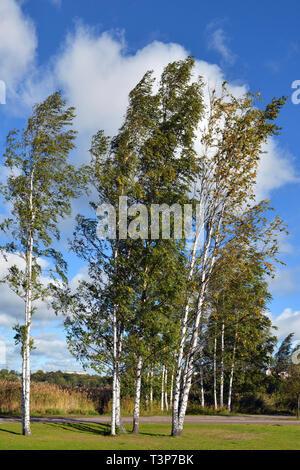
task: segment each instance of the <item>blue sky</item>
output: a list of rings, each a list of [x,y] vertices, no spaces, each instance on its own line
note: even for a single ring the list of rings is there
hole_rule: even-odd
[[[73,158],[76,163],[86,161],[90,136],[101,127],[110,135],[117,130],[126,108],[127,94],[148,68],[153,69],[157,76],[169,61],[180,59],[191,53],[197,60],[197,69],[212,86],[226,79],[233,92],[238,94],[248,90],[261,93],[266,104],[274,96],[289,95],[279,120],[282,130],[281,135],[268,143],[259,175],[257,190],[258,198],[268,197],[278,213],[288,225],[290,236],[280,240],[281,257],[286,263],[271,284],[273,299],[270,305],[270,315],[279,328],[280,338],[294,330],[296,339],[300,340],[300,216],[298,209],[300,164],[299,144],[300,105],[291,102],[292,82],[300,78],[300,6],[298,1],[214,1],[210,2],[166,0],[86,1],[74,0],[0,0],[0,80],[5,81],[7,89],[6,104],[0,104],[0,147],[3,154],[5,136],[10,129],[23,126],[32,105],[59,88],[78,111],[76,126],[79,131],[78,144],[80,151],[74,152]],[[80,368],[66,350],[61,318],[56,317],[42,304],[35,318],[33,331],[38,349],[33,353],[32,368],[57,369]],[[22,322],[23,306],[4,286],[0,286],[0,338],[6,345],[8,367],[20,367],[20,358],[12,340],[11,327],[17,320]],[[85,275],[84,266],[67,252],[72,282]],[[85,200],[74,203],[74,213],[87,210]],[[70,233],[73,221],[66,221],[62,226],[64,232]],[[60,248],[65,249],[67,241],[63,238]],[[1,273],[6,268],[1,261]]]

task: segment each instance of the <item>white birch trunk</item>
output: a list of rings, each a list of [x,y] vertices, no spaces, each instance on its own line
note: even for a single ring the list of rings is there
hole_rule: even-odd
[[[23,435],[31,435],[30,420],[30,341],[31,325],[32,303],[32,273],[33,251],[33,236],[32,232],[33,228],[31,225],[28,238],[28,246],[26,254],[26,280],[27,284],[26,288],[25,311],[25,337],[23,338],[22,349],[22,431]],[[29,204],[33,223],[34,219],[33,212],[33,171],[30,178],[30,195]]]
[[[201,407],[204,408],[205,406],[205,399],[204,388],[203,371],[203,366],[202,361],[201,359],[200,368],[200,382],[201,400]]]
[[[201,286],[198,301],[196,318],[194,324],[192,338],[189,344],[188,352],[185,364],[181,387],[181,371],[183,360],[183,354],[186,337],[188,315],[189,307],[188,309],[189,302],[188,300],[185,316],[184,314],[185,326],[184,336],[181,330],[181,340],[179,354],[179,358],[177,367],[175,391],[172,419],[172,434],[173,436],[182,434],[184,419],[187,407],[189,393],[192,381],[194,357],[197,347],[197,342],[199,335],[199,327],[201,319],[204,300],[207,283],[210,277],[215,261],[215,252],[208,261],[208,256],[211,242],[213,226],[213,222],[215,222],[217,207],[215,207],[213,213],[212,219],[207,232],[203,252],[201,280]],[[220,214],[217,222],[216,233],[218,233],[220,228],[222,218],[225,207],[223,207]],[[194,247],[193,256],[196,256],[197,241]],[[193,267],[196,262],[194,259]],[[193,275],[193,268],[191,271]]]
[[[201,287],[198,299],[197,309],[197,313],[194,325],[192,337],[189,347],[189,351],[188,352],[182,380],[183,384],[181,392],[180,408],[179,411],[177,435],[182,435],[183,427],[188,401],[189,392],[190,390],[192,381],[194,366],[194,357],[197,347],[197,343],[199,336],[199,329],[202,317],[202,311],[205,295],[206,286],[214,264],[215,259],[214,256],[211,258],[209,266],[208,273],[206,271],[206,263],[209,251],[212,233],[212,228],[210,227],[205,244],[203,260],[203,265],[201,279]]]
[[[214,344],[213,363],[213,374],[214,392],[214,406],[216,411],[218,409],[217,394],[217,385],[216,381],[217,375],[216,365],[217,367],[216,361],[217,343],[217,337],[215,332]]]
[[[143,362],[142,363],[142,358],[141,354],[138,358],[136,374],[135,396],[134,408],[133,417],[133,428],[132,432],[134,433],[138,433],[139,431],[139,424],[140,406],[141,386],[142,368]]]
[[[180,342],[177,363],[175,379],[174,394],[173,406],[172,413],[172,434],[173,436],[181,434],[179,427],[179,412],[181,389],[181,380],[182,370],[184,355],[184,349],[186,340],[188,319],[189,315],[189,298],[187,298],[183,317],[181,323]],[[198,227],[193,246],[192,252],[189,272],[188,277],[188,282],[190,282],[193,276],[196,259],[196,255],[197,251],[199,238],[202,232],[204,225],[204,221],[202,220]]]
[[[152,409],[153,405],[153,365],[150,372],[150,409]]]
[[[149,387],[150,379],[149,381],[150,377],[150,371],[148,371],[146,375],[146,389],[147,389],[145,397],[145,407],[147,411],[149,407]]]
[[[220,380],[220,408],[223,409],[224,403],[224,331],[225,327],[224,326],[224,322],[222,322],[221,341],[221,361]]]
[[[170,404],[170,408],[172,407],[173,397],[173,392],[174,376],[174,368],[173,368],[171,376],[170,394],[169,402]]]
[[[164,411],[164,388],[165,378],[164,380],[165,372],[165,367],[164,365],[162,369],[162,373],[161,390],[161,411]]]
[[[201,324],[200,335],[200,349],[199,353],[200,359],[200,365],[199,369],[200,375],[200,383],[201,401],[201,407],[204,408],[205,406],[204,384],[203,375],[203,346],[202,342],[203,338],[202,326]]]
[[[118,382],[117,359],[117,330],[117,306],[114,306],[113,313],[113,375],[112,396],[112,400],[111,423],[111,435],[116,435],[116,413],[118,389]]]
[[[168,412],[168,376],[167,367],[165,370],[165,378],[164,395],[165,407]]]
[[[238,322],[236,322],[236,327],[234,341],[233,351],[231,368],[230,373],[229,387],[228,396],[228,403],[227,407],[228,411],[231,411],[232,397],[233,380],[234,374],[235,360],[237,341],[237,334]]]
[[[122,349],[123,336],[121,332],[118,336],[118,344],[117,346],[118,358],[116,362],[116,401],[115,405],[116,409],[115,415],[116,427],[117,428],[119,429],[120,433],[126,433],[125,427],[122,421],[121,414],[121,365],[120,361],[122,350]]]

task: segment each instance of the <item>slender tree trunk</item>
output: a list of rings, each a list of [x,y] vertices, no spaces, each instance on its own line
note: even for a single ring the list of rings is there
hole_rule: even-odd
[[[30,284],[27,291],[25,311],[25,334],[24,343],[22,347],[23,351],[23,359],[22,370],[23,374],[22,381],[22,431],[23,435],[31,435],[30,420],[30,340],[31,320],[32,298],[31,280],[32,260],[32,250],[30,250],[28,263],[28,279]]]
[[[116,400],[115,409],[116,407],[115,416],[116,426],[116,430],[119,429],[120,431],[121,423],[121,399],[120,380],[119,363],[117,360],[116,369],[117,367],[116,378]]]
[[[118,386],[117,355],[117,306],[114,306],[113,315],[113,376],[112,397],[112,401],[111,424],[111,435],[116,435],[116,417],[117,397],[118,393],[117,392]]]
[[[179,428],[179,415],[180,397],[182,388],[181,380],[184,356],[184,350],[186,339],[190,305],[189,304],[190,300],[187,296],[183,317],[181,321],[181,325],[180,342],[177,361],[176,373],[175,377],[174,396],[172,414],[172,436],[181,435],[182,432]],[[199,223],[193,247],[188,278],[188,282],[190,282],[193,276],[198,246],[198,241],[204,225],[204,221],[202,220],[201,224]]]
[[[204,388],[203,371],[203,367],[201,364],[200,369],[200,382],[201,400],[201,407],[204,408],[205,408],[205,399]]]
[[[119,358],[121,353],[122,343],[122,335],[118,331],[118,306],[116,303],[113,308],[113,374],[112,397],[111,426],[111,435],[116,435],[117,427],[119,428],[121,416],[120,415],[120,369]],[[117,272],[117,262],[119,250],[118,244],[115,249],[114,256],[114,261],[115,269]]]
[[[168,412],[168,375],[167,368],[165,368],[165,380],[164,393],[165,407]]]
[[[178,424],[178,435],[182,435],[184,420],[188,403],[188,399],[191,386],[194,369],[194,358],[197,348],[197,343],[199,336],[199,328],[202,317],[202,310],[205,296],[206,284],[206,274],[204,271],[202,274],[202,283],[200,293],[198,298],[197,313],[193,330],[192,339],[190,343],[186,361],[185,368],[182,381],[183,383],[182,392],[181,390],[182,397],[180,403],[179,415]],[[209,270],[211,271],[213,264],[213,260]],[[207,256],[208,251],[206,251]]]
[[[164,411],[164,391],[165,375],[165,367],[163,364],[162,373],[161,390],[161,411]]]
[[[118,343],[117,347],[118,357],[116,363],[116,405],[115,403],[116,409],[115,415],[116,425],[116,429],[119,429],[120,433],[126,433],[126,430],[123,422],[121,416],[121,365],[120,361],[122,350],[123,335],[121,331],[118,336]]]
[[[133,428],[132,432],[134,433],[138,433],[139,431],[139,426],[140,404],[141,387],[142,367],[142,357],[143,356],[139,355],[137,365],[136,375],[135,396],[134,408],[133,417]]]
[[[194,324],[192,336],[189,346],[182,379],[182,385],[179,389],[179,394],[177,408],[173,404],[172,429],[172,435],[174,436],[182,434],[185,415],[187,407],[189,393],[192,381],[194,362],[194,357],[197,347],[197,343],[199,335],[199,327],[202,316],[202,312],[205,295],[206,287],[212,271],[215,261],[215,254],[211,257],[207,266],[206,266],[212,234],[212,225],[211,223],[207,234],[204,248],[202,265],[201,284],[200,292],[198,297],[197,312]],[[217,226],[217,231],[219,231],[221,220],[220,216]],[[177,372],[177,376],[182,376]],[[178,363],[177,369],[179,366],[179,361]],[[174,414],[177,411],[177,415]]]
[[[221,359],[220,382],[220,408],[223,409],[224,403],[224,322],[222,322],[221,341]]]
[[[173,392],[174,376],[174,368],[173,366],[171,377],[170,394],[169,402],[170,404],[170,408],[172,407],[173,397]]]
[[[150,408],[152,411],[153,403],[153,366],[151,367],[150,376]]]
[[[146,380],[146,389],[147,389],[145,397],[145,407],[147,411],[149,407],[149,393],[150,371],[147,371]]]
[[[227,404],[228,411],[231,411],[232,397],[233,380],[234,374],[235,363],[236,347],[237,343],[238,321],[236,321],[236,325],[234,341],[233,351],[231,368],[230,373],[229,387],[228,398],[228,406]]]
[[[214,392],[214,405],[216,411],[218,409],[217,396],[217,369],[216,357],[217,353],[217,336],[215,331],[214,345],[213,362],[213,374]]]
[[[201,401],[201,407],[204,408],[205,406],[204,384],[203,373],[203,343],[202,345],[203,337],[203,333],[202,328],[203,326],[201,322],[200,333],[200,348],[199,352],[200,360],[200,365],[199,369],[200,375],[200,381]]]
[[[28,239],[28,246],[26,254],[26,280],[27,284],[26,288],[25,311],[25,327],[24,336],[22,344],[22,431],[23,435],[31,435],[30,418],[30,340],[31,326],[32,304],[32,273],[33,251],[33,232],[32,234],[33,227],[30,227]],[[34,219],[33,212],[33,170],[30,177],[30,195],[29,204],[33,223]]]

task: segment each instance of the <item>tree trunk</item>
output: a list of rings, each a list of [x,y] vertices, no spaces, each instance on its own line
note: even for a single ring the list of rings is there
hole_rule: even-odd
[[[182,435],[182,430],[179,429],[179,412],[181,389],[181,383],[182,369],[184,357],[184,350],[187,332],[187,327],[190,307],[189,302],[189,296],[186,300],[184,315],[181,321],[180,343],[179,347],[175,379],[174,396],[172,412],[172,429],[171,436]],[[188,282],[190,282],[193,276],[195,264],[199,238],[204,226],[204,222],[202,219],[202,224],[198,223],[198,226],[193,247],[188,278]]]
[[[25,311],[25,324],[24,337],[22,343],[22,431],[23,435],[31,435],[30,418],[30,352],[31,342],[30,338],[31,326],[32,304],[32,272],[33,250],[33,239],[32,228],[31,226],[28,236],[28,246],[26,254],[26,280],[27,284],[26,288]],[[32,218],[32,222],[34,222],[32,197],[33,191],[33,173],[31,173],[30,182],[30,201],[29,201]]]
[[[234,341],[233,351],[231,368],[230,373],[229,387],[228,398],[228,406],[227,404],[228,411],[231,411],[232,395],[233,381],[235,362],[236,349],[237,341],[237,331],[238,321],[236,321],[236,327]]]
[[[152,411],[153,403],[153,366],[151,367],[150,376],[150,408]]]
[[[221,341],[221,361],[220,380],[220,408],[223,409],[224,403],[224,322],[222,322]]]
[[[149,393],[150,371],[148,371],[146,377],[146,388],[145,403],[145,407],[147,411],[149,407]]]
[[[187,407],[189,393],[192,381],[194,362],[194,357],[197,347],[197,343],[199,335],[199,327],[201,320],[204,300],[207,283],[210,277],[215,261],[215,255],[212,256],[209,261],[208,267],[206,266],[212,234],[212,223],[207,233],[205,243],[203,255],[200,293],[198,297],[197,312],[193,329],[192,338],[189,344],[184,370],[184,372],[181,385],[181,373],[178,369],[182,367],[182,361],[178,361],[176,379],[179,383],[179,391],[176,383],[175,393],[176,401],[174,397],[172,421],[172,435],[174,436],[182,434],[185,415]],[[181,331],[181,344],[183,342],[183,350],[179,349],[183,359],[183,352],[186,336],[186,331],[183,339],[183,335]],[[187,309],[187,315],[184,316],[185,322],[185,328],[187,327],[188,313],[188,307]],[[219,230],[221,219],[220,217],[217,228]],[[176,395],[178,392],[178,398]]]
[[[204,408],[205,406],[204,384],[203,373],[203,345],[202,343],[203,339],[202,324],[201,322],[200,333],[200,349],[199,353],[200,359],[200,365],[199,369],[200,375],[200,382],[201,400],[201,407]]]
[[[172,407],[173,397],[173,392],[174,376],[174,368],[173,366],[171,377],[170,394],[169,402],[170,404],[170,408]]]
[[[141,354],[138,358],[137,368],[136,372],[136,376],[135,397],[134,407],[133,420],[133,428],[132,432],[134,433],[138,433],[139,431],[139,425],[140,403],[141,387],[142,367],[142,358]]]
[[[118,376],[117,355],[118,357],[117,350],[117,307],[115,304],[113,311],[113,375],[112,396],[112,400],[111,423],[111,435],[116,435],[116,415],[118,388]]]
[[[164,389],[165,389],[164,393],[165,407],[168,412],[168,375],[167,368],[165,368],[165,384]]]
[[[214,391],[214,406],[216,411],[218,409],[217,396],[217,384],[216,380],[217,376],[216,363],[217,343],[217,339],[216,332],[215,333],[214,344],[213,363],[213,373]]]
[[[161,390],[161,411],[164,411],[164,391],[165,375],[165,367],[164,365],[162,369],[162,373]]]

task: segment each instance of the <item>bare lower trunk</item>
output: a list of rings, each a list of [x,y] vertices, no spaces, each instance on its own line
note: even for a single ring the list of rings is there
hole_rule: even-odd
[[[215,332],[214,344],[213,363],[213,373],[214,391],[214,406],[216,411],[218,409],[217,396],[217,384],[216,377],[217,379],[216,361],[217,343],[217,337]]]
[[[176,377],[175,394],[173,406],[172,421],[172,435],[174,436],[182,434],[185,415],[187,407],[189,393],[192,381],[194,366],[194,357],[197,347],[197,343],[199,336],[199,328],[202,316],[202,311],[206,288],[215,260],[215,255],[213,255],[209,261],[207,267],[208,256],[212,233],[212,224],[210,224],[206,237],[203,255],[200,294],[199,292],[197,307],[197,312],[193,328],[192,338],[189,344],[188,351],[185,363],[183,376],[181,381],[181,371],[183,363],[183,354],[186,337],[189,308],[189,300],[187,303],[185,311],[184,320],[182,324],[181,335],[181,339]],[[217,229],[219,230],[220,220]]]
[[[149,407],[149,383],[150,375],[150,371],[148,371],[146,377],[146,389],[147,389],[145,397],[145,407],[147,411]]]
[[[117,358],[118,358],[117,349],[117,306],[114,306],[113,315],[113,375],[112,396],[112,400],[111,423],[111,435],[116,435],[116,409],[117,405],[118,385],[118,369]]]
[[[224,322],[222,322],[221,342],[221,361],[220,380],[220,408],[222,409],[224,405]]]
[[[116,431],[117,429],[122,433],[126,433],[126,430],[123,422],[121,416],[121,390],[120,369],[120,363],[118,360],[117,363],[116,384],[116,401],[115,405],[116,411],[115,411]],[[120,343],[122,341],[121,337],[120,339]]]
[[[228,406],[227,404],[228,411],[231,411],[232,397],[233,380],[235,363],[236,348],[237,342],[237,327],[238,323],[236,323],[236,328],[234,342],[233,350],[231,367],[230,374],[229,384],[228,399]]]
[[[139,431],[139,426],[140,404],[141,387],[142,367],[142,358],[141,354],[138,358],[136,374],[135,395],[134,409],[133,416],[133,427],[132,432],[134,433],[138,433]]]
[[[23,373],[22,384],[22,431],[23,435],[31,435],[30,418],[30,348],[27,340],[25,342],[23,354],[23,362],[22,369]],[[30,335],[30,328],[29,323],[26,323],[27,334]]]
[[[164,392],[165,376],[165,367],[164,365],[162,369],[162,373],[161,390],[161,411],[164,411]]]
[[[199,353],[200,357],[200,365],[199,369],[200,375],[200,383],[201,401],[201,407],[204,408],[205,406],[204,384],[203,373],[203,343],[202,345],[203,338],[202,325],[201,323],[200,334],[200,349]]]
[[[203,366],[201,363],[200,368],[200,382],[201,400],[201,407],[204,408],[205,406],[205,400],[204,389],[203,372]]]
[[[153,405],[153,368],[152,366],[150,373],[150,409],[152,409]]]
[[[174,368],[173,368],[171,376],[170,394],[169,402],[170,404],[170,408],[172,407],[173,397],[173,392],[174,376]]]
[[[193,329],[192,337],[190,342],[183,376],[182,380],[183,384],[181,392],[181,396],[179,412],[178,419],[178,431],[177,435],[182,435],[184,421],[188,403],[188,399],[193,377],[194,369],[194,360],[198,342],[202,318],[202,311],[205,295],[206,285],[207,279],[209,279],[214,262],[214,257],[213,257],[210,264],[208,276],[205,271],[202,272],[201,281],[201,287],[200,292],[198,298],[197,309],[197,313]],[[206,259],[208,251],[206,249],[205,252],[204,260]],[[210,241],[210,234],[208,239]]]
[[[165,407],[168,412],[168,376],[167,367],[165,370],[165,383],[164,390],[165,388],[164,395]]]
[[[23,435],[31,435],[30,418],[30,345],[31,318],[32,308],[32,269],[33,247],[33,238],[30,232],[26,256],[26,272],[27,288],[25,306],[25,326],[24,335],[22,343],[22,431]]]
[[[183,364],[184,358],[184,351],[187,333],[187,328],[189,315],[190,301],[189,297],[187,297],[183,317],[181,321],[181,328],[180,341],[177,362],[176,372],[175,376],[174,397],[172,411],[172,430],[171,432],[172,436],[181,435],[183,431],[179,429],[179,411],[182,387],[181,381]],[[196,259],[196,254],[198,247],[198,241],[204,225],[204,219],[198,225],[197,231],[193,247],[188,278],[190,282],[193,276]]]

